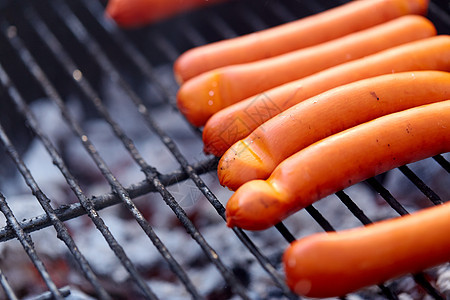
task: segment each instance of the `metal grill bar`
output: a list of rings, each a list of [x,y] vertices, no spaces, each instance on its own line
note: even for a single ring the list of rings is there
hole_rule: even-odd
[[[415,174],[406,166],[403,166],[398,169],[406,176],[432,201],[434,205],[442,204],[442,202],[437,194],[421,181],[419,177]],[[384,199],[394,207],[397,212],[403,215],[408,213],[394,197],[374,178],[367,180],[367,181]],[[356,204],[342,190],[336,194],[339,198],[360,221],[365,225],[373,223]],[[435,299],[443,299],[439,293],[430,283],[425,277],[423,273],[412,274],[415,281],[427,291],[427,293]],[[387,297],[395,295],[385,287],[386,286],[378,285]]]
[[[340,191],[336,193],[336,195],[353,214],[363,225],[367,225],[371,223],[370,219],[366,216],[364,212],[358,207],[344,191]]]
[[[173,96],[173,92],[167,87],[161,81],[155,74],[154,68],[144,56],[118,28],[108,18],[104,18],[104,7],[97,1],[82,0],[83,4],[100,24],[109,34],[113,38],[117,45],[121,45],[122,50],[126,53],[127,57],[131,60],[142,74],[148,81],[151,84],[156,86],[165,100],[170,100]],[[174,50],[176,52],[168,58],[175,58],[180,54]],[[155,45],[164,44],[160,39]],[[176,105],[173,101],[169,101],[170,104],[176,106]]]
[[[437,300],[445,300],[444,298],[426,278],[424,274],[425,273],[420,273],[416,274],[413,274],[413,278],[415,282],[421,286],[430,296]]]
[[[176,48],[169,42],[163,36],[161,33],[155,31],[150,34],[149,35],[149,39],[154,41],[156,46],[162,50],[162,51],[167,57],[170,61],[175,61],[175,60],[180,54]]]
[[[433,157],[433,159],[449,173],[450,173],[450,162],[445,159],[442,155],[438,155]]]
[[[440,197],[430,188],[415,174],[413,173],[411,169],[406,166],[402,166],[398,168],[406,177],[418,187],[421,192],[425,195],[436,205],[441,204],[443,203]]]
[[[54,162],[61,171],[79,200],[96,226],[100,231],[122,264],[144,293],[150,299],[156,299],[156,297],[138,273],[131,261],[125,253],[123,249],[111,233],[98,214],[93,207],[91,202],[86,197],[81,190],[74,177],[70,174],[61,157],[58,153],[56,149],[48,139],[42,133],[35,118],[15,88],[11,85],[9,89],[10,94],[18,108],[30,123],[30,127],[41,140],[52,157]],[[2,22],[1,27],[3,33],[8,32],[6,35],[13,46],[17,51],[25,63],[38,81],[42,83],[42,87],[48,92],[50,98],[54,99],[56,98],[60,100],[58,94],[53,88],[40,68],[35,62],[31,55],[26,49],[17,36],[14,27],[9,26],[6,22]]]
[[[99,296],[103,299],[110,299],[110,297],[100,284],[97,278],[86,259],[79,251],[77,246],[68,231],[66,227],[56,215],[55,212],[50,204],[51,200],[45,195],[39,187],[28,169],[23,162],[14,146],[4,131],[3,127],[0,124],[0,138],[7,152],[16,165],[30,189],[35,196],[46,213],[50,221],[55,228],[58,234],[58,237],[64,242],[71,252],[85,276],[93,286]],[[0,76],[2,83],[6,86],[8,86],[9,80],[1,65],[0,66]]]
[[[282,222],[279,223],[275,225],[276,228],[286,240],[289,243],[291,243],[295,241],[295,237],[293,235]]]
[[[332,225],[328,222],[318,210],[311,205],[306,208],[305,209],[325,231],[329,232],[336,231]],[[382,292],[387,298],[392,300],[396,298],[391,290],[383,284],[378,284],[378,286]],[[339,192],[338,195],[343,198],[348,198],[341,194],[343,194],[343,192]],[[353,207],[357,207],[356,204],[352,204]],[[346,199],[347,204],[349,199]],[[369,222],[371,221],[367,219]],[[355,210],[356,211],[359,209]]]
[[[62,221],[66,221],[86,214],[86,211],[80,203],[73,203],[75,204],[65,205],[55,209],[56,216]],[[23,228],[25,232],[32,232],[51,226],[51,222],[46,214],[43,214],[30,219],[20,222],[21,228]],[[90,198],[89,200],[92,204],[95,210],[100,210],[122,202],[115,194],[111,193]],[[146,180],[145,180],[126,189],[132,199],[153,192],[157,192],[156,188]],[[180,170],[169,174],[159,176],[162,184],[167,187],[185,180],[188,178],[187,174]],[[199,174],[203,174],[211,171],[216,168],[217,162],[214,160],[202,162],[194,166],[194,170]],[[15,238],[14,233],[10,228],[0,228],[0,242],[6,241]]]
[[[407,210],[398,202],[386,188],[381,185],[379,181],[378,181],[374,178],[370,178],[365,181],[368,185],[372,187],[393,209],[400,215],[404,215],[409,214]]]
[[[392,196],[392,194],[385,188],[374,178],[371,178],[366,181],[376,192],[380,194],[391,207],[398,213],[402,216],[410,213]],[[438,300],[443,299],[442,295],[433,287],[425,277],[423,273],[419,273],[413,275],[414,280],[421,286],[426,290],[429,295]],[[411,170],[412,175],[413,174]]]
[[[195,171],[191,165],[186,160],[170,137],[167,136],[152,119],[149,112],[146,108],[142,101],[124,81],[109,61],[99,45],[91,38],[83,26],[70,11],[70,10],[61,3],[55,4],[56,9],[62,16],[62,18],[66,21],[68,26],[81,43],[87,46],[89,52],[95,57],[99,64],[117,85],[122,87],[136,106],[148,125],[161,139],[166,146],[172,153],[183,169],[190,177],[223,219],[225,220],[225,210],[223,206],[214,195]],[[266,269],[275,281],[287,295],[292,295],[289,290],[270,264],[260,253],[255,247],[250,248],[258,260],[263,262],[262,266]],[[232,282],[235,281],[226,269],[221,270]],[[243,236],[243,231],[238,236]],[[235,229],[235,232],[240,230]]]
[[[285,22],[293,21],[297,19],[287,8],[278,2],[276,1],[274,1],[269,3],[270,7],[270,10],[276,15],[278,19],[282,20]]]
[[[308,208],[310,213],[311,214],[312,214],[319,223],[323,224],[323,227],[327,229],[327,230],[331,230],[332,228],[326,220],[322,217],[320,215],[317,211],[312,208]],[[351,209],[356,207],[356,205],[351,205],[352,202],[354,204],[347,195],[343,200],[342,198],[342,194],[339,194],[340,197],[351,210],[355,213],[355,212],[356,211]],[[355,214],[363,223],[365,222],[367,223],[371,221],[363,214],[361,210],[359,210],[359,215]],[[283,236],[287,237],[288,241],[292,238],[282,229],[282,224],[278,224],[277,227],[283,235]],[[387,294],[392,295],[391,291]],[[385,291],[385,288],[382,288],[383,291]],[[260,21],[257,23],[261,25]],[[256,24],[255,21],[254,24]]]
[[[45,283],[55,300],[56,299],[63,299],[63,297],[53,281],[50,276],[45,266],[42,261],[37,254],[33,246],[33,242],[30,236],[21,229],[19,224],[12,211],[8,205],[5,198],[3,194],[0,193],[0,209],[6,218],[8,226],[10,226],[14,231],[17,238],[20,242],[27,254],[38,271],[41,277]]]
[[[353,201],[342,191],[335,194],[340,198],[340,199],[359,220],[365,225],[373,223]],[[434,299],[442,299],[442,296],[437,291],[430,283],[425,277],[423,273],[420,273],[412,275],[415,281],[425,289],[427,293],[434,297]],[[388,291],[386,287],[382,285],[378,285],[388,298],[394,295],[392,291]],[[416,177],[416,176],[408,167],[407,169],[413,174],[407,174],[411,176]],[[379,189],[379,185],[374,182],[373,185],[376,186],[377,190]],[[380,193],[384,194],[386,193],[384,190]],[[387,195],[386,195],[386,197],[392,197]]]
[[[0,270],[0,284],[2,287],[5,293],[5,296],[10,300],[18,300],[18,299],[10,285],[6,277],[1,269]]]
[[[109,123],[115,133],[123,143],[126,148],[145,174],[148,181],[153,183],[153,185],[163,197],[166,202],[171,208],[193,238],[197,240],[199,244],[203,247],[205,252],[211,253],[211,256],[216,256],[215,252],[207,243],[189,219],[186,214],[167,190],[158,178],[156,170],[148,165],[139,153],[131,140],[124,133],[116,122],[112,118],[101,102],[100,98],[86,80],[83,77],[77,80],[77,82],[87,98],[92,101],[96,108],[101,114],[104,119]],[[65,67],[69,75],[78,69],[59,43],[44,24],[40,18],[29,10],[28,15],[34,24],[37,25],[36,28],[42,39],[50,46],[53,53],[59,60],[62,66]],[[162,243],[158,240],[155,246],[158,247],[163,257],[167,259],[173,270],[180,278],[187,288],[196,298],[200,297],[198,293],[184,271],[174,259],[165,247],[163,247]],[[227,272],[223,268],[221,271]]]
[[[180,28],[185,38],[189,40],[193,45],[203,45],[207,43],[206,39],[193,28],[193,26],[186,20],[181,20]]]
[[[52,300],[53,298],[50,292],[46,292],[33,298],[33,300]],[[70,291],[69,287],[64,287],[60,289],[59,289],[61,293],[64,297],[68,297],[70,295]]]
[[[268,27],[266,23],[260,18],[251,10],[246,6],[242,3],[237,3],[239,4],[237,12],[242,16],[241,18],[246,21],[246,22],[250,27],[252,31],[259,31],[267,28]]]
[[[223,39],[227,39],[232,38],[237,36],[237,34],[223,19],[223,18],[218,15],[214,12],[211,12],[213,13],[207,15],[206,17],[209,24],[220,34]]]
[[[135,51],[128,51],[128,46],[131,45],[126,39],[120,31],[112,23],[107,21],[108,20],[100,17],[103,11],[99,5],[95,6],[96,2],[88,1],[87,2],[83,0],[85,4],[89,8],[91,12],[96,18],[99,22],[116,40],[117,45],[128,45],[124,50],[132,60],[134,58],[129,55],[134,55]],[[276,274],[275,270],[268,260],[266,259],[241,230],[234,229],[235,232],[241,240],[250,250],[255,256],[261,264],[269,273],[272,277],[290,298],[292,296],[291,292],[287,288],[281,278]],[[218,208],[223,212],[223,205]],[[193,172],[198,174],[198,172],[194,170]],[[139,67],[137,62],[134,63]]]
[[[276,282],[289,297],[293,296],[292,294],[281,279],[276,273],[274,268],[253,244],[240,229],[233,229],[238,236],[241,240],[246,245],[255,256],[262,265],[269,273]],[[171,139],[166,135],[159,129],[157,129],[158,134],[174,155],[180,163],[184,170],[189,170],[185,172],[192,175],[190,176],[195,176],[197,182],[197,186],[200,185],[207,188],[203,182],[198,175],[198,173],[194,170],[192,168],[183,157],[181,153],[177,150],[176,145],[172,142],[166,142]],[[206,196],[216,209],[223,219],[225,219],[224,208],[208,189],[205,196]],[[139,110],[144,116],[147,120],[151,118],[149,114],[146,112],[141,111],[142,105],[144,104],[140,101],[134,104],[138,105]],[[155,130],[156,125],[151,121],[147,121],[151,123],[150,127]]]
[[[172,140],[164,133],[158,127],[151,118],[147,109],[140,99],[126,83],[112,65],[97,43],[92,39],[79,21],[62,2],[58,2],[58,4],[54,3],[56,11],[61,14],[64,20],[67,21],[67,25],[81,42],[86,45],[91,54],[96,58],[100,65],[109,76],[111,80],[125,91],[137,106],[140,113],[144,115],[147,123],[161,138],[168,148],[181,155]],[[194,231],[194,227],[190,225],[190,220],[186,216],[183,220],[185,227],[200,246],[208,258],[218,269],[224,278],[229,284],[235,292],[245,299],[247,298],[245,290],[232,274],[230,270],[224,265],[216,253],[197,230]],[[120,185],[107,168],[101,157],[92,151],[94,146],[90,143],[85,133],[79,127],[77,134],[84,143],[89,144],[86,148],[93,156],[97,164],[116,192],[122,199],[133,211],[144,230],[149,231],[149,227],[144,227],[145,220],[136,208],[127,194],[125,189]],[[176,202],[167,192],[164,199],[169,199],[173,208],[176,208]],[[150,179],[160,187],[154,174],[152,174]],[[188,173],[193,171],[192,166],[188,166],[190,170],[186,170],[187,162],[184,170]],[[66,118],[71,124],[76,121]],[[182,212],[180,210],[177,216],[181,216]],[[144,164],[141,160],[138,164]]]
[[[84,5],[86,6],[89,11],[99,23],[110,35],[114,40],[117,46],[121,48],[127,56],[135,65],[138,69],[147,79],[152,84],[156,84],[164,99],[172,106],[176,108],[177,107],[175,101],[171,101],[174,97],[168,88],[164,86],[164,85],[156,75],[154,69],[145,57],[117,27],[108,19],[103,17],[103,7],[96,1],[82,0]],[[164,52],[171,53],[175,53],[170,55],[173,60],[180,55],[174,50],[168,50],[173,47],[167,44],[166,40],[161,37],[158,37],[156,45],[166,45]],[[201,130],[198,128],[193,126],[188,122],[186,122],[194,132],[201,136]],[[197,37],[198,33],[192,33]],[[186,29],[186,26],[182,27]]]
[[[305,209],[322,228],[323,230],[328,232],[331,231],[335,231],[335,230],[328,220],[325,218],[323,216],[313,205],[311,205],[305,208]]]
[[[438,5],[431,1],[430,0],[429,7],[429,12],[431,13],[438,18],[439,18],[440,21],[447,25],[447,27],[450,26],[450,14],[449,12],[439,8]]]
[[[392,195],[389,191],[385,188],[374,178],[371,178],[365,181],[377,192],[382,196],[389,205],[401,215],[409,214],[406,210]],[[353,214],[356,217],[365,225],[371,224],[372,222],[364,213],[350,198],[344,191],[341,191],[336,193],[338,197],[349,209]],[[423,273],[412,274],[413,279],[431,296],[435,299],[443,299],[442,295],[438,292],[434,286],[428,281]],[[416,184],[423,193],[428,197],[428,192],[431,191],[440,201],[440,199],[427,185],[421,186],[421,182],[423,183],[410,169],[405,166],[399,168],[412,182]],[[307,210],[322,227],[326,231],[334,231],[333,227],[331,226],[315,208],[309,208],[308,206]],[[398,299],[396,295],[387,287],[383,285],[378,285],[385,296],[389,299]],[[443,203],[438,201],[432,196],[428,198],[436,205]],[[445,161],[447,161],[440,154],[439,156]]]
[[[384,295],[385,295],[387,299],[394,300],[398,300],[399,298],[393,293],[391,289],[385,286],[385,285],[380,284],[378,285],[377,285],[381,290]]]
[[[389,192],[389,191],[382,186],[374,177],[366,181],[381,195],[399,214],[404,215],[408,213]],[[335,194],[363,224],[366,225],[373,223],[363,212],[350,198],[343,190]],[[412,274],[414,280],[427,291],[427,293],[437,300],[443,299],[439,292],[435,289],[425,277],[423,273]],[[318,210],[311,206],[306,208],[306,210],[322,227],[326,231],[335,231],[332,225],[322,216]],[[389,299],[398,299],[389,288],[382,284],[378,284],[379,287],[385,296]],[[288,239],[292,241],[292,238]]]

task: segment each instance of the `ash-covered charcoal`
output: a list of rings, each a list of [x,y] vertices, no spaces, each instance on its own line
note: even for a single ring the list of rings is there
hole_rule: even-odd
[[[450,263],[448,263],[441,267],[438,267],[437,274],[438,278],[436,282],[436,284],[443,295],[445,299],[450,299]]]

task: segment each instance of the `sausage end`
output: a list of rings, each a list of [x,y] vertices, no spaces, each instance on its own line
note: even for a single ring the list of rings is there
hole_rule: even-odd
[[[220,93],[220,77],[218,73],[214,72],[207,72],[209,73],[202,74],[187,81],[181,86],[177,94],[177,104],[180,110],[192,124],[198,127],[203,126],[212,115],[223,107],[223,105]]]
[[[279,213],[284,211],[281,207],[283,204],[278,193],[271,184],[266,181],[260,180],[255,180],[245,184],[238,189],[229,200],[226,207],[226,211],[227,225],[230,227],[239,227],[248,230],[264,230],[276,224],[282,220],[284,216],[280,216]]]
[[[257,179],[267,179],[271,173],[267,166],[268,165],[266,159],[263,160],[253,148],[251,143],[249,143],[245,140],[241,140],[234,144],[230,149],[226,151],[219,162],[218,171],[219,180],[221,184],[233,190],[235,190],[245,183]]]

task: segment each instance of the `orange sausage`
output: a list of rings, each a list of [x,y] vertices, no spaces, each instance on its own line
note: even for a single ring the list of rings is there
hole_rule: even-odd
[[[402,17],[393,20],[331,41],[278,56],[249,63],[227,66],[207,72],[193,78],[182,85],[177,94],[177,103],[180,110],[195,127],[203,126],[212,115],[221,109],[239,101],[290,81],[296,80],[333,66],[356,59],[396,46],[413,41],[436,35],[436,30],[431,22],[424,17],[411,15]]]
[[[174,74],[180,83],[204,72],[223,66],[254,61],[271,57],[331,40],[393,19],[408,14],[418,14],[425,15],[428,8],[428,0],[364,0],[360,1],[353,1],[335,8],[295,21],[247,35],[202,46],[189,50],[180,56],[174,64]]]
[[[156,22],[187,10],[213,3],[222,1],[224,0],[109,0],[105,11],[106,15],[114,20],[119,26],[127,28],[137,27]]]
[[[405,164],[450,151],[450,100],[444,101],[417,107],[387,115],[351,128],[326,138],[305,148],[283,161],[273,172],[267,180],[253,180],[242,185],[232,196],[227,203],[226,212],[228,226],[235,226],[251,230],[262,230],[276,224],[296,211],[305,207],[322,198],[363,180]]]
[[[450,201],[445,204],[423,210],[406,216],[374,223],[362,228],[357,228],[339,232],[315,234],[294,242],[284,253],[283,261],[288,286],[297,294],[310,297],[334,297],[341,296],[367,286],[374,285],[410,273],[415,273],[450,261]]]
[[[272,89],[232,105],[220,111],[211,117],[204,127],[203,133],[204,151],[220,157],[223,153],[237,141],[246,137],[255,129],[266,121],[292,106],[304,100],[333,88],[359,80],[379,75],[398,72],[424,70],[435,70],[450,71],[450,36],[440,35],[394,47],[360,59],[342,64]]]
[[[304,148],[326,137],[357,125],[391,113],[422,105],[444,100],[450,99],[450,73],[438,71],[419,71],[415,72],[406,72],[383,75],[362,80],[338,87],[308,99],[294,106],[264,123],[244,139],[237,142],[223,155],[218,166],[218,174],[221,184],[234,190],[246,182],[255,179],[264,179],[268,178],[277,165],[290,156]]]

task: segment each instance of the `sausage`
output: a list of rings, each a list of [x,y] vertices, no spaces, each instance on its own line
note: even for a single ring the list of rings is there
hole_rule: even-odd
[[[415,273],[440,264],[450,261],[450,202],[419,211],[406,216],[382,221],[358,228],[337,232],[315,234],[293,242],[284,253],[283,262],[288,286],[297,294],[310,297],[335,297],[344,295],[370,285],[374,285],[410,273]]]
[[[179,109],[193,125],[198,127],[203,126],[213,114],[223,108],[264,91],[288,82],[299,79],[330,67],[353,60],[402,44],[436,35],[436,30],[431,22],[423,16],[409,15],[330,41],[274,57],[249,63],[227,66],[204,73],[189,80],[182,85],[177,94],[177,103]]]
[[[177,59],[174,65],[174,72],[177,79],[180,83],[204,72],[223,66],[254,61],[271,57],[331,40],[393,19],[408,14],[415,14],[426,15],[428,7],[428,0],[364,0],[362,1],[351,1],[346,4],[291,22],[254,33],[205,45],[188,50]]]
[[[105,14],[116,22],[120,26],[126,28],[131,28],[138,27],[153,23],[164,19],[187,10],[213,3],[222,1],[224,0],[142,0],[109,0],[106,7]]]
[[[276,224],[288,216],[322,198],[345,188],[353,184],[400,166],[442,153],[450,151],[450,99],[439,102],[425,105],[390,114],[356,126],[323,139],[299,151],[279,164],[267,180],[252,180],[241,186],[230,198],[226,207],[227,224],[231,227],[235,226],[251,230],[262,230]]]
[[[279,163],[300,150],[326,137],[357,125],[391,113],[422,105],[444,100],[450,99],[450,73],[439,71],[418,71],[416,72],[404,72],[377,76],[355,82],[335,88],[299,103],[264,123],[244,139],[237,142],[222,156],[218,166],[218,176],[222,185],[234,190],[246,182],[255,179],[267,179]]]
[[[353,61],[341,64],[306,77],[274,88],[225,108],[212,116],[205,125],[203,132],[204,151],[219,157],[237,141],[246,137],[261,124],[292,106],[304,100],[333,88],[359,80],[379,75],[406,71],[433,70],[450,71],[450,35],[441,35],[412,42],[385,50]]]

